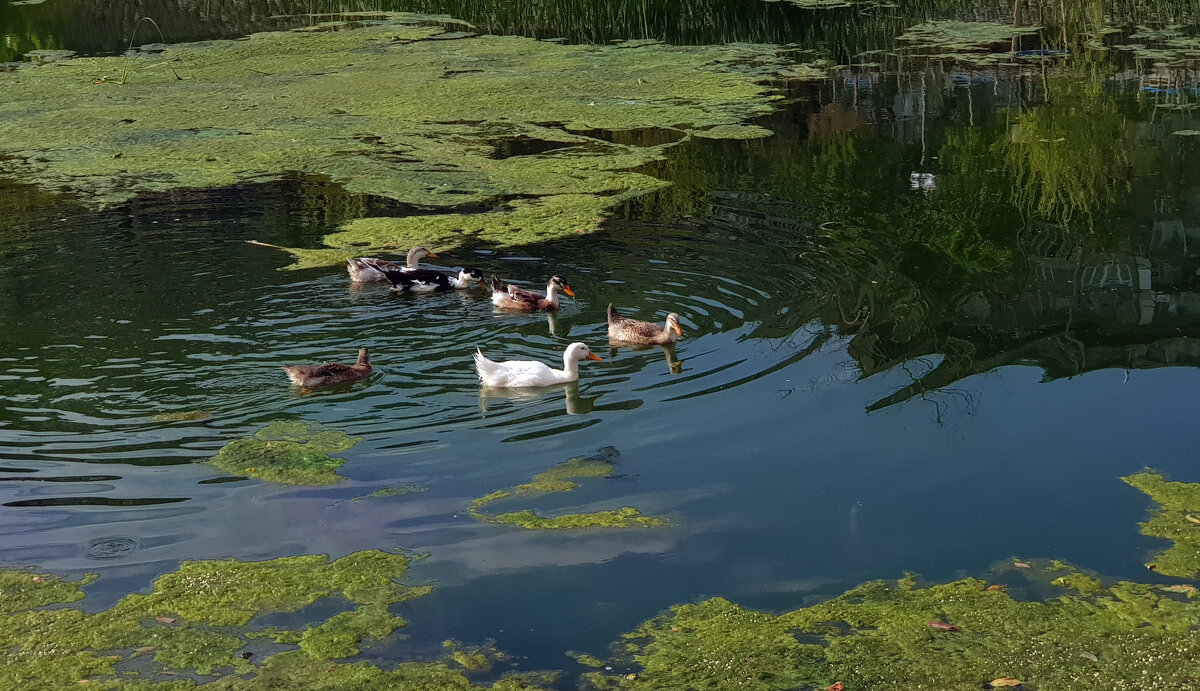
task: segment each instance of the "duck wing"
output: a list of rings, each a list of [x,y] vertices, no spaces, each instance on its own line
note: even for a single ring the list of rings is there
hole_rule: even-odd
[[[352,282],[374,282],[386,280],[384,272],[402,272],[408,270],[405,265],[372,257],[347,258],[347,269]]]
[[[634,343],[661,343],[669,338],[665,326],[653,323],[619,316],[610,304],[608,316],[608,336],[612,340]]]
[[[515,286],[504,282],[493,274],[492,279],[492,300],[494,305],[499,308],[529,311],[544,309],[542,302],[547,302],[542,294]]]
[[[475,355],[476,370],[483,385],[495,387],[518,387],[551,385],[560,381],[556,371],[543,363],[536,361],[515,361],[495,362],[485,357],[478,349]]]
[[[398,271],[386,270],[382,272],[386,280],[395,288],[399,290],[418,292],[441,291],[448,291],[454,289],[449,276],[443,272],[423,269],[410,270]]]
[[[349,365],[338,363],[325,363],[320,365],[286,365],[282,367],[292,382],[299,385],[308,386],[315,386],[361,378],[366,372]]]

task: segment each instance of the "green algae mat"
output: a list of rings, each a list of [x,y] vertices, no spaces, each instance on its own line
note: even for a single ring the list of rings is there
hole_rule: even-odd
[[[1145,471],[1122,478],[1125,482],[1149,495],[1159,506],[1157,512],[1146,522],[1141,523],[1142,532],[1147,535],[1171,540],[1174,544],[1154,558],[1146,567],[1168,576],[1194,579],[1200,576],[1200,483],[1191,483],[1167,481],[1160,472]]]
[[[914,577],[866,583],[828,601],[779,614],[750,610],[721,597],[676,606],[622,636],[605,660],[584,653],[571,655],[583,666],[606,669],[583,674],[583,688],[751,690],[810,688],[958,690],[1020,686],[1032,689],[1184,689],[1200,674],[1200,602],[1193,601],[1194,589],[1121,582],[1109,586],[1065,564],[1015,562],[996,576],[1007,584],[971,578],[923,587]],[[58,688],[136,689],[289,689],[294,688],[427,690],[490,688],[506,691],[554,688],[559,671],[493,675],[492,668],[509,658],[491,646],[468,646],[446,640],[440,659],[382,667],[357,659],[364,641],[385,639],[410,622],[392,613],[392,606],[430,593],[430,586],[401,586],[411,560],[406,555],[370,550],[331,560],[325,554],[260,561],[189,561],[157,579],[149,593],[127,595],[107,610],[89,613],[77,607],[93,577],[72,581],[21,570],[0,570],[1,686],[12,690]],[[322,600],[345,602],[346,609],[321,622],[283,629],[255,624],[260,615],[298,611]],[[1019,600],[1007,591],[1022,580],[1058,589],[1062,594],[1045,601]]]
[[[613,205],[665,183],[632,170],[659,157],[668,143],[635,147],[606,132],[651,129],[674,132],[674,141],[696,134],[712,137],[761,137],[770,133],[744,121],[770,112],[776,96],[764,82],[785,68],[774,47],[753,45],[680,47],[642,41],[606,46],[568,45],[507,36],[475,36],[446,29],[451,19],[392,14],[324,24],[313,29],[255,34],[245,39],[172,45],[160,54],[72,59],[0,74],[0,154],[15,177],[61,191],[78,192],[100,204],[121,202],[140,193],[188,187],[217,187],[292,171],[326,175],[350,190],[448,213],[407,219],[364,219],[328,237],[325,250],[297,252],[300,266],[336,264],[350,254],[421,244],[445,247],[475,237],[499,245],[522,244],[594,229]],[[505,155],[505,144],[520,140],[540,143],[528,155]],[[453,212],[463,204],[484,205],[492,210],[471,216]]]
[[[844,689],[962,691],[1009,687],[1083,691],[1193,688],[1200,675],[1200,639],[1194,633],[1200,621],[1200,604],[1154,586],[1123,582],[1108,587],[1059,563],[1034,567],[1024,563],[1033,576],[1060,575],[1052,581],[1066,592],[1043,603],[1012,598],[1004,586],[972,578],[920,588],[914,578],[867,583],[826,602],[777,615],[750,610],[722,598],[675,606],[666,614],[647,621],[614,646],[613,666],[626,662],[641,668],[639,673],[590,672],[584,677],[598,689],[689,689],[766,691],[776,689],[823,688],[841,683]]]
[[[559,530],[595,527],[607,528],[658,527],[669,525],[669,521],[663,517],[645,515],[634,507],[544,517],[531,510],[489,514],[483,511],[484,507],[494,502],[519,497],[534,497],[550,493],[571,492],[579,487],[578,479],[610,476],[615,467],[612,461],[620,454],[615,447],[605,446],[590,456],[573,457],[535,475],[531,482],[496,491],[473,500],[468,508],[471,517],[481,522],[513,525],[530,530]]]
[[[235,440],[225,445],[208,462],[230,474],[254,477],[266,481],[292,485],[328,485],[340,482],[343,478],[334,471],[345,463],[345,459],[331,455],[351,449],[359,440],[339,430],[326,428],[313,422],[279,420],[269,424],[248,437]]]

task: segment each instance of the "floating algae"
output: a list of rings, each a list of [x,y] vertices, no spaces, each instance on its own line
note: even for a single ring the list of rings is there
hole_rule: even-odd
[[[1038,33],[1041,27],[1033,26],[1016,26],[984,21],[975,22],[946,20],[928,22],[910,27],[895,40],[909,45],[901,51],[905,56],[919,55],[934,59],[943,59],[973,63],[992,63],[1002,58],[1009,59],[1014,57],[1012,51],[1016,38]],[[1002,43],[1005,49],[1001,52],[997,52]]]
[[[209,462],[228,473],[255,477],[263,480],[285,484],[314,485],[334,484],[343,479],[333,471],[343,464],[346,460],[329,455],[351,449],[359,440],[341,431],[324,428],[316,424],[302,421],[276,421],[261,429],[250,437],[233,441],[223,447]]]
[[[210,420],[213,416],[209,411],[197,410],[191,410],[187,411],[183,411],[155,414],[152,418],[156,421],[171,422],[194,421],[201,421]]]
[[[480,510],[490,503],[519,496],[526,496],[557,492],[568,492],[580,487],[574,479],[606,476],[612,472],[614,466],[611,460],[620,454],[616,449],[610,446],[599,449],[596,454],[586,457],[573,457],[534,476],[532,481],[512,488],[499,490],[473,500],[468,511],[473,518],[482,522],[516,525],[526,529],[537,530],[594,527],[626,528],[631,527],[660,527],[670,523],[664,518],[645,515],[633,507],[623,507],[619,509],[561,515],[549,518],[540,516],[531,510],[490,515]]]
[[[909,27],[896,40],[921,44],[926,47],[960,51],[983,50],[995,45],[1010,41],[1015,37],[1037,33],[1041,27],[1033,26],[1015,26],[991,22],[948,21],[929,22]]]
[[[1179,27],[1169,27],[1155,28],[1140,26],[1136,31],[1128,36],[1129,43],[1116,45],[1115,49],[1129,52],[1134,58],[1151,62],[1158,66],[1177,67],[1193,66],[1200,61],[1200,37],[1186,35]]]
[[[1064,583],[1087,583],[1089,594],[1075,591],[1046,602],[1019,601],[982,580],[968,579],[922,588],[910,577],[894,583],[879,581],[864,584],[832,600],[779,615],[748,610],[721,597],[676,607],[625,635],[613,663],[632,662],[642,667],[636,674],[589,673],[584,676],[598,689],[704,688],[711,691],[823,688],[840,680],[847,689],[879,689],[978,690],[997,678],[1019,679],[1029,688],[1064,690],[1186,688],[1200,673],[1200,605],[1156,592],[1153,586],[1122,582],[1107,589],[1070,575],[1058,577]]]
[[[1161,508],[1147,521],[1140,524],[1142,532],[1147,535],[1172,540],[1174,545],[1154,557],[1150,566],[1159,573],[1182,578],[1196,578],[1200,573],[1200,483],[1167,482],[1159,472],[1145,471],[1121,478],[1126,482],[1149,495]]]
[[[509,36],[479,36],[450,41],[432,40],[446,30],[417,15],[396,14],[341,24],[340,30],[259,33],[237,41],[214,41],[167,46],[161,56],[173,69],[144,69],[124,58],[78,58],[55,66],[0,75],[0,150],[14,175],[55,189],[83,192],[98,203],[123,201],[138,193],[189,187],[223,186],[288,171],[324,174],[353,192],[377,195],[429,209],[520,199],[522,203],[474,217],[449,216],[431,230],[437,237],[424,243],[447,246],[465,232],[502,245],[522,243],[596,227],[605,211],[625,198],[664,183],[632,170],[662,156],[662,146],[623,145],[587,133],[662,128],[690,132],[737,124],[770,111],[775,96],[764,83],[784,62],[771,46],[570,45]],[[336,263],[351,253],[377,250],[398,236],[405,247],[413,229],[391,220],[352,226],[325,241],[330,252],[302,255],[304,265]],[[495,142],[520,136],[570,145],[537,154],[494,159]]]
[[[108,610],[92,614],[65,605],[84,598],[81,589],[91,578],[76,583],[20,571],[0,570],[0,689],[76,688],[82,682],[101,689],[165,688],[194,688],[195,682],[177,679],[160,683],[130,677],[115,666],[134,657],[153,657],[153,663],[138,663],[147,675],[176,675],[182,671],[197,675],[256,675],[225,677],[211,689],[296,688],[300,686],[271,686],[307,673],[313,682],[360,679],[414,679],[427,685],[410,688],[472,688],[466,679],[443,663],[411,663],[388,672],[366,664],[338,665],[328,660],[356,654],[362,638],[381,638],[407,623],[387,610],[393,604],[429,593],[429,586],[409,587],[396,582],[407,572],[408,556],[371,550],[348,555],[332,562],[326,555],[290,557],[259,562],[223,561],[189,561],[155,581],[151,593],[127,595]],[[237,653],[256,632],[246,627],[255,616],[276,612],[296,612],[319,600],[339,596],[356,607],[317,625],[294,631],[267,631],[275,640],[299,643],[301,649],[268,656],[260,669]],[[34,609],[57,604],[55,609]]]

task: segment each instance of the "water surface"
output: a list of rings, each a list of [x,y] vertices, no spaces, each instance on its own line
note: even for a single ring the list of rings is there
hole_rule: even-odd
[[[349,283],[343,269],[282,272],[286,257],[245,240],[308,246],[349,217],[413,212],[383,200],[351,196],[326,180],[294,175],[233,188],[144,197],[102,212],[11,180],[0,187],[0,507],[0,561],[70,574],[98,572],[87,606],[101,608],[188,559],[244,558],[396,547],[429,555],[408,575],[437,584],[433,595],[404,604],[408,636],[375,647],[379,658],[436,655],[441,640],[494,641],[524,668],[572,668],[566,649],[602,654],[606,643],[671,604],[719,594],[754,607],[789,609],[869,580],[916,572],[933,581],[977,574],[1010,556],[1062,558],[1111,578],[1155,580],[1142,563],[1162,545],[1137,533],[1149,502],[1117,478],[1148,465],[1193,482],[1200,329],[1200,139],[1174,133],[1200,127],[1195,68],[1160,68],[1117,55],[1109,62],[982,67],[941,62],[837,68],[824,83],[788,87],[788,102],[761,123],[776,135],[751,142],[684,141],[646,170],[673,186],[627,203],[598,233],[511,251],[475,245],[437,258],[442,266],[475,266],[534,287],[561,273],[578,293],[557,316],[495,314],[483,291],[413,297]],[[610,445],[619,450],[614,476],[531,501],[543,513],[635,507],[672,520],[664,529],[537,532],[474,522],[465,511],[471,499],[528,480],[554,463]],[[314,420],[359,437],[335,486],[298,489],[227,476],[203,462],[223,445],[276,419]],[[480,392],[470,354],[555,361],[577,339],[606,358],[584,366],[579,385],[523,396]],[[609,302],[644,320],[679,312],[686,336],[673,351],[608,349],[603,315]],[[289,389],[280,364],[351,359],[359,346],[370,347],[378,371],[358,384],[315,393]],[[780,4],[739,3],[766,27],[754,35],[662,33],[664,40],[804,41],[807,29],[777,19],[803,15]],[[295,7],[262,3],[251,16],[223,22],[191,13],[176,39],[234,35],[269,26]],[[4,11],[44,28],[52,15],[74,28],[91,4],[53,1]],[[101,53],[126,40],[120,20],[90,43],[63,32],[62,46]],[[167,421],[156,415],[204,410],[208,419]],[[424,491],[379,497],[371,493],[410,484]]]

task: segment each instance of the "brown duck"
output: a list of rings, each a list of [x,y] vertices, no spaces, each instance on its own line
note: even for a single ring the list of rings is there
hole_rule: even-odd
[[[386,272],[409,272],[419,270],[419,260],[428,257],[435,258],[439,256],[420,246],[411,249],[407,254],[405,265],[372,257],[347,258],[347,267],[351,281],[356,283],[371,282],[383,282],[388,280],[385,275]]]
[[[674,343],[678,337],[683,335],[679,322],[679,315],[673,312],[668,315],[664,326],[660,326],[654,323],[637,320],[620,316],[614,306],[610,303],[607,310],[608,332],[610,340],[628,343],[665,345]]]
[[[354,381],[364,378],[371,372],[372,368],[367,349],[362,347],[359,352],[357,363],[353,365],[348,365],[340,363],[326,363],[319,365],[286,365],[282,367],[293,384],[308,388]]]
[[[555,275],[549,280],[545,295],[508,284],[494,275],[491,279],[492,289],[492,301],[494,306],[501,309],[521,311],[553,311],[559,308],[558,290],[562,290],[566,295],[574,297],[574,292],[561,276]]]

